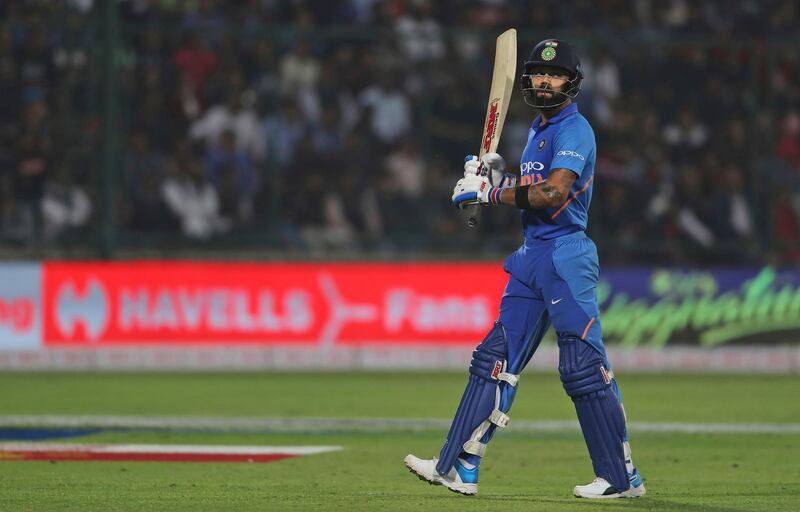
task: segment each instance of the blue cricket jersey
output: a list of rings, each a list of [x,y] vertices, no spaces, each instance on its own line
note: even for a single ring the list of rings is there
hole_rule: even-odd
[[[591,201],[596,154],[596,145],[593,131],[586,118],[579,113],[576,104],[571,104],[543,125],[539,115],[532,123],[520,163],[520,185],[534,184],[547,179],[551,170],[561,168],[569,169],[577,175],[568,198],[561,206],[551,209],[523,210],[521,214],[525,239],[551,239],[567,234],[586,230],[589,206]]]

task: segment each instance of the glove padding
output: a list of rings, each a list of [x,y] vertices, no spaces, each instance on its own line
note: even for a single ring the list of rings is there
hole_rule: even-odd
[[[459,180],[454,188],[452,199],[455,206],[462,209],[474,204],[489,205],[499,203],[499,193],[501,189],[492,186],[488,177],[477,175],[469,175]]]
[[[480,159],[475,155],[468,155],[465,157],[464,172],[464,177],[479,175],[484,175],[489,177],[491,184],[495,187],[503,188],[514,187],[516,184],[516,175],[509,173],[505,173],[506,165],[504,158],[497,153],[487,153]]]

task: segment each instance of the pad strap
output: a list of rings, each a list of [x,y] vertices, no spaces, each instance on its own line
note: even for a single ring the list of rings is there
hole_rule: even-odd
[[[468,453],[479,457],[483,457],[485,453],[486,448],[486,444],[480,442],[476,440],[470,439],[463,446],[463,451]]]
[[[469,440],[464,443],[463,450],[468,453],[481,457],[485,454],[486,444],[479,441],[485,435],[491,423],[500,428],[506,428],[510,420],[509,416],[498,409],[494,409],[490,417],[479,426],[472,434]]]
[[[489,420],[499,428],[504,428],[507,426],[510,419],[507,415],[498,409],[495,409],[492,414]]]
[[[511,385],[511,386],[516,387],[518,383],[519,377],[518,375],[510,374],[511,373],[502,372],[496,376],[498,380],[504,381]]]

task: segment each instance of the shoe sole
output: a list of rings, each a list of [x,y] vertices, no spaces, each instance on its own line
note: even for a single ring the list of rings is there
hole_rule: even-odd
[[[407,467],[410,472],[422,481],[426,482],[430,485],[439,485],[443,486],[449,490],[453,492],[467,496],[471,496],[477,494],[477,488],[473,489],[462,489],[449,485],[443,481],[434,479],[430,479],[423,475],[417,472],[408,462],[404,461],[405,466]]]
[[[613,494],[609,495],[583,495],[573,490],[573,494],[575,497],[587,499],[607,499],[630,498],[638,498],[643,496],[647,493],[643,485],[639,486],[641,487],[630,489],[622,493]]]

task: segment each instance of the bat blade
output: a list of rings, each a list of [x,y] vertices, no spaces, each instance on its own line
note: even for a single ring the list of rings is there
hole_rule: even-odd
[[[494,66],[486,115],[479,153],[479,158],[490,152],[496,152],[500,139],[513,89],[516,72],[517,50],[517,30],[512,28],[504,32],[497,37],[496,44]],[[480,206],[473,205],[468,207],[469,216],[468,225],[472,227],[478,225]]]

